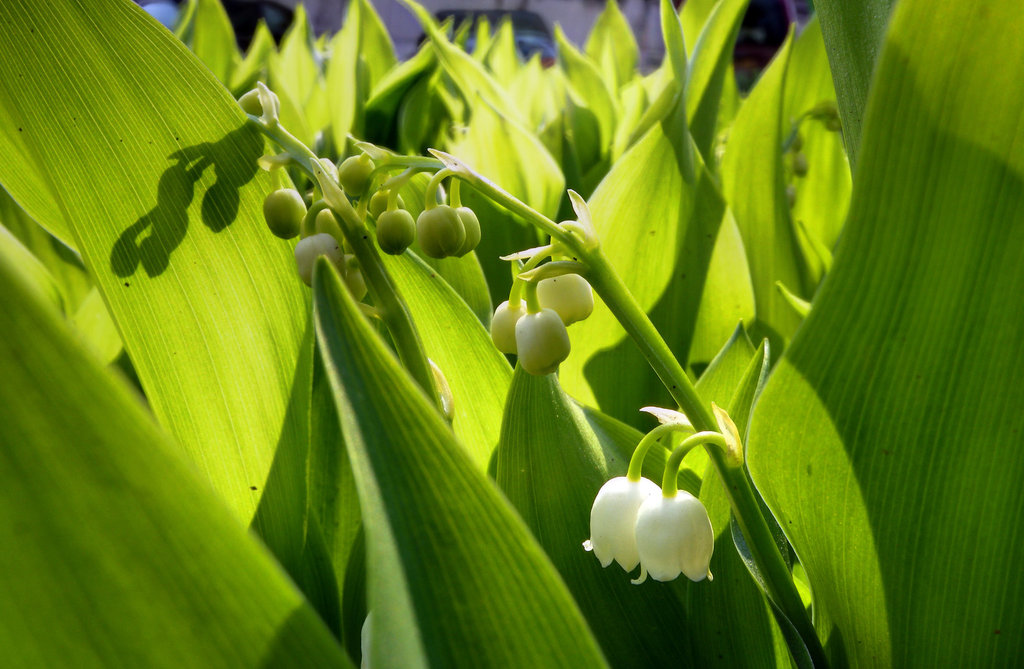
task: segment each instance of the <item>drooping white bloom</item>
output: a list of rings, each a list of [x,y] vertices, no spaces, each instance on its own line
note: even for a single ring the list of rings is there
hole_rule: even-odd
[[[654,579],[660,581],[674,580],[681,572],[693,581],[700,581],[711,577],[709,566],[714,547],[714,533],[707,511],[701,502],[692,495],[680,490],[675,496],[652,495],[644,500],[637,512],[635,527],[636,542],[641,568],[641,577],[633,582],[642,583],[648,574]]]
[[[638,510],[647,498],[661,496],[661,488],[649,479],[643,478],[634,482],[625,477],[615,477],[604,484],[595,499],[591,514],[591,538],[583,544],[585,550],[593,551],[603,567],[607,567],[614,560],[627,572],[633,570],[640,561],[637,546],[635,531]]]

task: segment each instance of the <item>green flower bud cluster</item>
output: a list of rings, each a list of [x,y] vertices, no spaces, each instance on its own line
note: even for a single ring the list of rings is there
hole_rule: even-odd
[[[588,282],[577,274],[565,274],[536,282],[536,294],[539,310],[531,313],[525,301],[516,298],[499,305],[491,320],[491,338],[499,352],[518,355],[520,366],[530,374],[543,375],[554,372],[569,355],[571,347],[566,326],[585,319],[592,313],[594,305],[593,292]]]

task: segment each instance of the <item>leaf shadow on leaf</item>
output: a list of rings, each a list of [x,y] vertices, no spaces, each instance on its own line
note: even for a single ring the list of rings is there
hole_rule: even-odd
[[[258,170],[257,160],[263,152],[263,140],[249,125],[242,125],[216,142],[205,142],[180,149],[167,157],[174,163],[163,172],[157,186],[157,205],[123,231],[110,251],[111,270],[119,277],[128,277],[136,272],[140,263],[151,278],[161,274],[168,268],[171,253],[183,242],[188,229],[189,218],[188,209],[194,199],[196,184],[211,165],[217,179],[204,194],[201,209],[202,222],[214,233],[221,232],[236,219],[240,201],[239,190],[253,179]]]

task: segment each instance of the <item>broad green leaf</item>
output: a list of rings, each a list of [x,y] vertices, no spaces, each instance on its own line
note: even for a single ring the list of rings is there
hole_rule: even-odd
[[[789,652],[773,617],[770,606],[737,551],[730,528],[731,510],[728,494],[718,473],[711,466],[704,474],[699,497],[708,511],[715,533],[715,550],[710,567],[714,577],[713,587],[689,587],[686,592],[687,610],[691,614],[695,637],[706,641],[695,648],[699,664],[705,666],[718,663],[732,667],[775,667],[788,665]],[[755,352],[741,325],[730,344],[701,377],[698,388],[704,400],[724,406],[734,420],[742,436],[745,432],[752,403],[768,364],[765,343]],[[700,452],[706,463],[707,453]]]
[[[437,272],[410,253],[399,257],[387,256],[385,266],[393,278],[415,321],[427,355],[441,369],[451,389],[454,399],[454,417],[452,428],[473,462],[484,472],[499,439],[504,399],[512,373],[504,357],[493,345],[489,333],[474,314]]]
[[[1024,359],[1019,355],[1024,313],[1016,307],[1024,287],[1024,186],[1024,147],[1017,139],[1024,116],[1024,92],[1015,80],[1024,62],[1024,44],[1007,26],[1020,24],[1019,4],[1010,0],[949,6],[939,13],[929,1],[902,0],[894,13],[867,110],[850,212],[832,270],[817,294],[811,314],[771,376],[755,410],[747,451],[752,477],[791,540],[809,578],[819,629],[836,664],[856,666],[1008,666],[1018,663],[1024,645],[1016,631],[1024,628],[1020,481],[1024,471],[1021,452]]]
[[[685,110],[680,92],[673,109],[619,160],[591,198],[589,206],[605,253],[641,306],[648,313],[680,360],[685,362],[699,351],[701,362],[709,360],[732,333],[738,321],[749,318],[752,311],[749,283],[744,275],[743,248],[717,188],[701,162],[686,131]],[[572,396],[624,421],[639,425],[636,409],[644,405],[667,406],[671,399],[627,335],[599,299],[592,316],[569,329],[574,351],[561,367],[561,381]],[[696,331],[702,332],[703,341],[694,341]]]
[[[261,20],[257,25],[251,42],[243,60],[233,72],[230,87],[233,94],[237,97],[254,88],[257,81],[266,78],[265,71],[267,62],[276,51],[276,43],[265,22]]]
[[[279,443],[305,438],[292,423],[282,432],[304,326],[305,298],[295,278],[289,246],[265,233],[259,205],[269,183],[255,168],[264,143],[257,132],[246,126],[234,100],[186,49],[138,8],[124,2],[70,2],[57,6],[17,0],[0,5],[0,22],[11,28],[0,46],[0,68],[11,75],[0,80],[0,136],[19,135],[37,157],[34,162],[0,162],[0,180],[9,187],[28,183],[22,174],[49,181],[56,201],[120,331],[154,413],[238,517],[246,523],[252,519]],[[75,60],[60,59],[55,44],[76,44]],[[33,118],[19,133],[10,118]]]
[[[365,106],[366,131],[367,141],[390,146],[396,146],[396,118],[399,107],[408,92],[426,73],[436,62],[433,48],[426,42],[413,57],[397,65],[384,74],[373,90]]]
[[[120,336],[99,293],[87,273],[79,255],[32,220],[5,191],[0,191],[0,235],[5,227],[38,262],[45,271],[43,286],[49,281],[58,293],[57,303],[74,328],[76,333],[93,351],[102,362],[111,362],[119,356],[123,349]]]
[[[816,283],[826,264],[814,249],[815,245],[821,245],[828,250],[833,249],[845,221],[852,186],[849,161],[843,148],[841,135],[828,129],[823,121],[806,117],[799,126],[803,154],[808,167],[806,176],[792,178],[791,182],[795,187],[795,203],[792,208],[792,218],[798,225],[799,238],[808,248],[805,253],[809,266],[818,272],[812,276]],[[814,19],[805,28],[795,43],[790,63],[791,75],[787,79],[785,124],[796,122],[811,110],[834,99],[835,94],[818,20]]]
[[[599,560],[582,548],[581,543],[590,536],[590,510],[597,492],[608,479],[625,475],[632,448],[623,452],[612,442],[602,442],[591,427],[584,412],[559,387],[556,375],[533,377],[518,367],[509,389],[498,452],[495,479],[559,571],[579,605],[610,663],[615,666],[664,666],[689,665],[692,641],[688,632],[692,625],[681,603],[667,586],[652,583],[640,588],[630,584],[630,576],[615,563],[602,570]]]
[[[732,62],[735,43],[749,0],[723,0],[714,7],[694,46],[686,83],[687,113],[692,136],[706,163],[714,165],[716,161],[712,149],[718,126],[719,108],[727,75],[732,76]]]
[[[435,19],[425,8],[411,0],[402,0],[418,19],[429,39],[440,64],[453,80],[469,103],[476,106],[477,97],[481,102],[480,106],[488,106],[507,118],[519,120],[521,116],[517,105],[510,98],[503,87],[488,73],[486,69],[463,50],[451,42],[439,28]]]
[[[191,17],[188,45],[196,55],[210,70],[218,80],[226,85],[230,82],[234,70],[241,60],[236,44],[234,30],[227,13],[219,0],[196,0],[195,9]]]
[[[370,662],[375,665],[387,660],[397,666],[497,666],[604,665],[602,655],[568,590],[527,528],[488,479],[468,457],[427,397],[416,387],[368,324],[328,262],[319,260],[314,277],[314,306],[317,329],[355,477],[367,535],[368,598],[371,619]]]
[[[70,309],[60,285],[44,264],[16,237],[6,227],[0,226],[0,257],[12,271],[17,273],[36,299],[55,309],[57,313],[63,314]]]
[[[452,113],[443,90],[441,71],[435,70],[418,79],[403,96],[396,117],[398,149],[403,152],[416,155],[423,153],[426,149],[443,142],[447,128],[451,123]]]
[[[571,44],[559,26],[555,26],[555,37],[558,48],[559,64],[563,70],[573,102],[574,139],[582,168],[586,170],[609,154],[615,132],[617,112],[615,99],[597,67]],[[584,122],[593,128],[585,127]],[[608,7],[614,6],[613,1]]]
[[[754,332],[759,335],[770,334],[780,351],[784,342],[792,336],[800,320],[774,286],[779,280],[802,296],[808,294],[805,266],[793,226],[786,197],[782,163],[782,121],[784,92],[787,68],[792,47],[792,35],[790,35],[741,108],[731,128],[721,167],[724,194],[735,216],[747,254],[754,293],[757,317]]]
[[[278,97],[280,109],[279,113],[280,121],[295,137],[308,146],[314,146],[317,129],[311,126],[306,114],[305,106],[292,87],[288,83],[288,75],[282,66],[280,56],[272,52],[266,62],[267,72],[267,85]]]
[[[687,44],[696,44],[716,7],[721,5],[723,0],[687,0],[682,6],[680,13],[680,18],[684,37]]]
[[[113,362],[123,353],[123,345],[116,327],[98,289],[93,287],[79,303],[76,310],[70,316],[70,321],[80,339],[87,348],[91,349],[100,361],[108,364]]]
[[[482,54],[481,61],[491,73],[496,81],[507,88],[522,66],[517,49],[511,20],[506,17],[499,24],[492,39],[487,44],[486,50]]]
[[[300,4],[296,8],[292,23],[282,39],[279,57],[279,65],[281,73],[281,83],[286,86],[298,102],[305,104],[318,84],[319,70],[314,53],[314,37],[307,13],[304,6]]]
[[[616,0],[608,0],[604,9],[598,17],[585,45],[586,55],[598,65],[608,85],[615,91],[619,91],[636,76],[639,62],[639,52],[633,31],[620,9]]]
[[[133,666],[176,667],[192,665],[215,667],[282,665],[347,666],[344,654],[286,576],[186,462],[126,385],[93,363],[52,311],[36,300],[7,263],[0,258],[0,373],[5,381],[0,386],[0,498],[0,587],[5,605],[0,616],[0,644],[8,666]]]
[[[833,76],[845,142],[851,165],[856,165],[870,84],[891,11],[896,4],[895,0],[865,0],[861,2],[846,2],[842,0],[817,0],[814,5],[819,18]]]
[[[350,3],[343,27],[331,42],[331,57],[326,69],[327,98],[333,141],[339,152],[344,152],[348,133],[360,137],[365,134],[365,103],[370,94],[396,62],[393,47],[388,34],[371,4],[365,0],[356,0]]]

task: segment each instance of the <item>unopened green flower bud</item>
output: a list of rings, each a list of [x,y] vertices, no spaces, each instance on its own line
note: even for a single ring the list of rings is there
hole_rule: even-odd
[[[347,158],[338,169],[338,176],[339,182],[346,193],[351,197],[359,197],[365,190],[369,183],[370,177],[375,167],[373,161],[366,153]]]
[[[387,210],[388,199],[390,194],[390,190],[378,190],[372,195],[368,207],[369,214],[375,218],[379,218],[382,213]],[[399,195],[397,198],[397,207],[404,210],[405,204],[403,198]]]
[[[518,305],[512,305],[507,301],[503,302],[497,307],[491,320],[490,330],[493,343],[498,350],[507,354],[516,354],[517,350],[515,332],[516,324],[520,318],[527,314],[525,301],[520,300]]]
[[[593,312],[594,304],[593,292],[589,283],[582,277],[576,274],[567,274],[542,280],[537,285],[537,296],[542,307],[552,309],[558,313],[566,326],[585,319]]]
[[[535,375],[546,375],[556,371],[560,363],[566,359],[570,352],[570,342],[566,328],[559,315],[553,309],[543,309],[536,313],[528,313],[520,318],[515,327],[516,343],[519,363],[526,372]]]
[[[439,205],[431,209],[424,210],[419,216],[416,223],[417,231],[417,239],[424,254],[433,258],[443,258],[455,254],[461,249],[466,237],[466,230],[458,214],[452,207],[445,205]]]
[[[316,234],[329,234],[339,240],[343,240],[343,234],[336,218],[330,209],[322,209],[316,216],[314,226],[314,230]]]
[[[411,245],[415,238],[416,232],[416,224],[411,214],[402,208],[381,213],[377,220],[376,237],[381,250],[392,255],[400,255]]]
[[[283,239],[290,239],[298,235],[302,220],[306,213],[306,207],[301,195],[294,189],[277,189],[268,194],[263,203],[263,212],[265,221],[273,234]]]
[[[463,206],[457,208],[456,212],[465,230],[465,239],[460,249],[455,255],[461,257],[474,250],[481,240],[481,230],[479,220],[474,211],[467,207]]]

